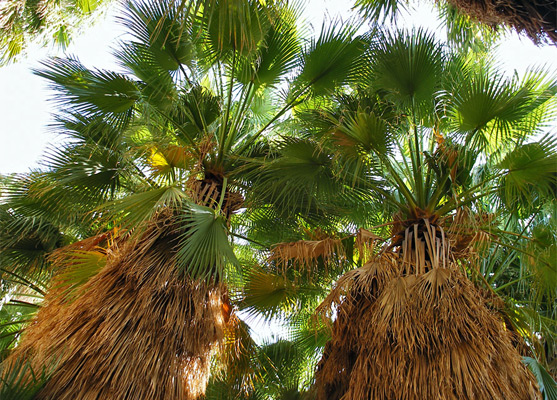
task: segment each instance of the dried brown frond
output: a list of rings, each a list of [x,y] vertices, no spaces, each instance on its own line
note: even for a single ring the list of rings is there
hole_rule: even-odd
[[[222,339],[228,313],[226,309],[226,290],[222,285],[192,280],[182,274],[173,259],[175,229],[162,214],[160,219],[150,223],[141,236],[113,245],[108,253],[105,267],[80,287],[70,301],[55,291],[49,293],[42,308],[26,331],[21,342],[10,358],[28,360],[36,371],[56,361],[57,367],[52,377],[38,395],[37,400],[101,399],[108,400],[140,399],[144,400],[195,399],[203,393],[208,379],[210,358]]]
[[[491,242],[489,234],[483,230],[483,226],[489,225],[493,219],[493,214],[473,212],[469,209],[464,207],[457,210],[456,214],[449,220],[445,221],[445,225],[448,225],[447,233],[451,240],[451,251],[456,259],[466,259],[471,262],[470,265],[475,263],[472,261],[477,261],[482,250],[486,248]]]
[[[332,338],[326,346],[317,370],[314,391],[318,400],[469,399],[536,399],[540,397],[533,376],[523,364],[513,335],[498,312],[493,311],[494,303],[472,284],[457,265],[447,238],[442,228],[425,220],[418,226],[408,226],[400,244],[395,250],[388,246],[364,267],[349,272],[340,278],[336,286],[317,310],[333,318]]]
[[[302,240],[295,242],[279,243],[271,248],[271,253],[268,261],[274,263],[285,271],[290,267],[296,267],[308,270],[310,272],[317,267],[317,260],[322,259],[326,267],[331,261],[337,261],[345,258],[345,250],[341,239],[327,237],[320,240]]]
[[[219,347],[216,358],[217,369],[213,372],[212,377],[217,377],[221,379],[227,380],[229,385],[236,387],[247,394],[250,390],[254,388],[256,382],[263,383],[261,374],[260,365],[254,361],[253,355],[257,353],[257,346],[250,334],[248,326],[233,313],[232,313],[224,331],[224,339]]]
[[[518,31],[526,33],[534,42],[538,43],[546,38],[555,43],[557,42],[557,3],[553,0],[447,0],[461,12],[481,22],[491,26],[504,25],[512,27]]]
[[[378,241],[383,241],[384,239],[370,231],[362,228],[360,228],[357,234],[355,242],[356,249],[358,250],[360,258],[366,263],[374,254],[375,244]]]
[[[371,302],[375,301],[377,297],[379,288],[381,288],[398,273],[393,268],[393,263],[389,261],[388,255],[384,254],[372,261],[359,268],[350,271],[341,276],[331,292],[319,306],[316,311],[317,314],[321,314],[329,318],[333,316],[332,314],[340,304],[350,301],[349,294],[352,293],[352,297],[357,300],[350,303],[346,303],[346,307],[354,306],[359,307],[358,301],[367,299]]]

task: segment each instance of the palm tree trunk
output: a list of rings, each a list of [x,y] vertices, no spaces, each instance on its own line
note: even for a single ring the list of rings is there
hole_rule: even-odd
[[[15,359],[22,357],[31,361],[34,370],[40,371],[42,366],[56,363],[55,372],[36,398],[40,400],[100,399],[107,400],[185,400],[196,399],[204,392],[208,378],[210,358],[223,337],[223,331],[228,316],[225,311],[226,288],[221,284],[194,281],[182,274],[173,261],[175,228],[169,220],[154,221],[139,237],[130,239],[110,247],[106,266],[79,289],[74,298],[66,299],[58,293],[52,293],[25,334],[24,339],[10,358]]]
[[[534,377],[522,363],[519,353],[512,343],[512,333],[505,329],[504,321],[489,308],[485,297],[462,272],[448,244],[450,240],[426,222],[425,226],[410,226],[397,252],[388,249],[367,264],[342,276],[336,287],[322,305],[321,309],[330,310],[333,303],[338,305],[332,329],[332,338],[326,346],[317,370],[314,389],[318,400],[393,400],[446,399],[463,400],[506,399],[527,400],[540,398]]]

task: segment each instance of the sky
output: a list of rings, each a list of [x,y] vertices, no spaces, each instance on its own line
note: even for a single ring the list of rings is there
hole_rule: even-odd
[[[45,81],[32,73],[32,69],[40,67],[40,61],[54,55],[62,56],[64,53],[58,50],[35,47],[30,50],[27,58],[9,66],[0,67],[0,174],[25,172],[39,166],[39,161],[50,143],[55,145],[57,139],[48,128],[54,108],[50,99],[53,95]],[[114,21],[115,12],[107,12],[91,27],[85,30],[68,48],[65,53],[76,55],[88,67],[109,68],[116,67],[110,51],[124,31]],[[512,34],[500,44],[496,56],[510,76],[515,70],[521,75],[529,65],[545,65],[557,74],[557,46],[546,45],[542,47],[535,47],[529,39]],[[317,31],[321,26],[323,18],[335,20],[339,15],[346,20],[351,2],[334,0],[311,0],[306,2],[305,16]],[[436,27],[437,23],[429,7],[423,6],[406,19],[408,24]]]

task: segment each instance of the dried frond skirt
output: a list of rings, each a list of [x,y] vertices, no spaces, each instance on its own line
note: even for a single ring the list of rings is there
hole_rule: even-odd
[[[223,285],[194,281],[181,274],[174,264],[171,245],[165,236],[163,228],[155,225],[138,239],[131,239],[110,250],[105,267],[85,284],[70,298],[51,293],[35,319],[25,332],[23,339],[10,359],[27,359],[36,372],[49,365],[55,365],[53,374],[38,395],[36,400],[184,400],[197,399],[204,392],[208,378],[210,358],[222,338],[226,316],[223,312],[223,299],[226,295]]]
[[[314,389],[318,400],[421,400],[425,399],[478,400],[524,400],[537,399],[539,394],[533,376],[521,362],[521,358],[503,321],[486,306],[486,300],[464,274],[454,266],[432,268],[425,272],[411,274],[405,273],[399,257],[382,255],[370,263],[341,277],[336,287],[323,304],[320,310],[334,310],[335,318],[332,328],[332,338],[326,346],[317,370]]]

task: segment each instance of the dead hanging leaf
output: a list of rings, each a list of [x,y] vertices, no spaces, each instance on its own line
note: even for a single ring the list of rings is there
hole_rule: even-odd
[[[378,256],[376,259],[359,268],[350,271],[341,276],[329,294],[319,306],[316,311],[316,315],[321,315],[325,316],[327,321],[332,317],[337,306],[345,300],[349,301],[349,294],[358,294],[359,298],[367,298],[374,301],[381,292],[383,287],[397,274],[393,269],[393,265],[388,256]]]
[[[271,248],[271,253],[268,260],[280,266],[284,271],[288,268],[296,266],[310,271],[317,267],[317,262],[320,258],[324,261],[325,267],[328,263],[346,258],[345,250],[341,239],[337,239],[329,237],[321,240],[303,240],[295,242],[281,243],[276,245]]]
[[[477,212],[473,212],[467,207],[459,208],[451,221],[447,221],[448,225],[447,233],[451,239],[451,250],[455,257],[461,259],[467,259],[472,266],[479,258],[481,252],[488,248],[491,243],[491,235],[482,228],[491,225],[494,218],[493,214]]]
[[[363,261],[365,262],[370,259],[374,255],[375,242],[379,241],[383,241],[384,239],[370,231],[360,227],[356,237],[355,245]]]

